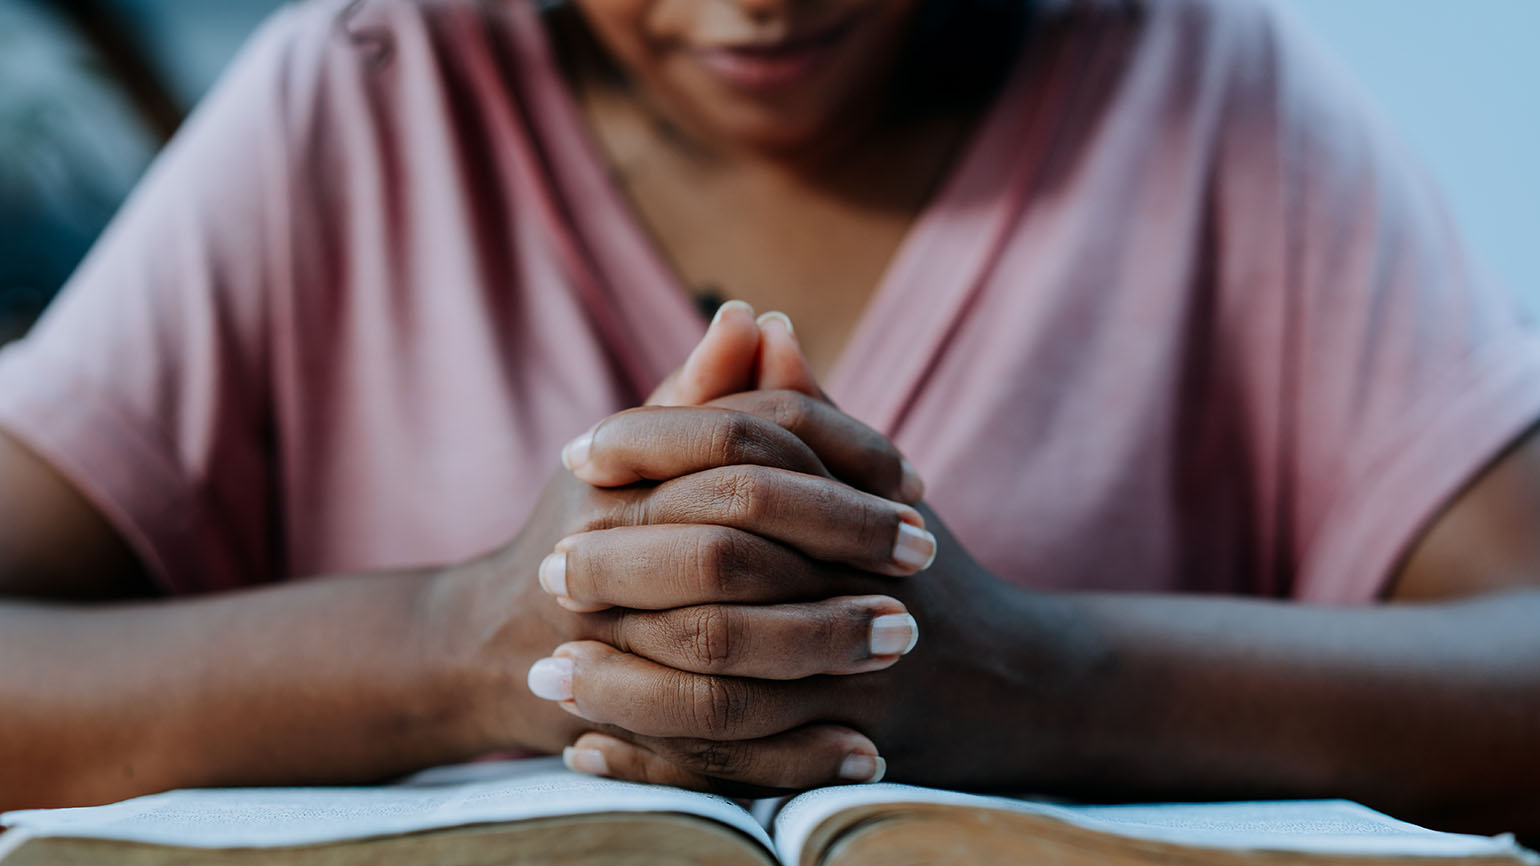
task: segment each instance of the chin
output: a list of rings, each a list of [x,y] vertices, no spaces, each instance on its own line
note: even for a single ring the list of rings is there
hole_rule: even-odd
[[[777,156],[812,155],[826,146],[843,140],[852,127],[863,121],[837,105],[844,100],[831,99],[835,88],[821,88],[810,93],[784,94],[764,99],[724,94],[720,91],[693,81],[675,92],[686,97],[675,104],[683,109],[679,113],[692,133],[711,145],[728,151],[755,152]]]
[[[733,150],[757,152],[768,155],[791,156],[816,152],[832,140],[841,138],[841,129],[833,118],[817,116],[788,117],[779,113],[759,112],[741,112],[729,117],[715,118],[707,123],[712,138],[720,144]]]

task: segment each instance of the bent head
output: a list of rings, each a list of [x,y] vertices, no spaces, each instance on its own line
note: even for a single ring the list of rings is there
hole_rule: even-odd
[[[870,117],[886,97],[885,91],[921,0],[576,0],[593,33],[616,62],[677,123],[697,135],[729,146],[771,151],[816,148],[821,141],[842,138],[850,118]]]

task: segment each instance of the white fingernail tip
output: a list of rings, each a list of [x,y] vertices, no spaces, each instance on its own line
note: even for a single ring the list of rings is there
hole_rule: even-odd
[[[567,583],[566,579],[567,567],[567,557],[565,553],[558,552],[547,556],[541,563],[538,569],[538,579],[542,587],[547,593],[559,597],[565,597],[567,593]]]
[[[561,454],[561,459],[564,467],[570,471],[574,471],[588,461],[594,434],[590,431],[580,435],[563,447]]]
[[[881,781],[886,772],[886,761],[882,757],[858,753],[846,757],[842,763],[840,770],[840,778],[847,781],[862,783],[873,783]]]
[[[563,749],[562,757],[565,765],[573,771],[597,776],[605,776],[610,775],[606,760],[602,752],[592,749],[584,749],[568,746]]]
[[[751,318],[754,316],[754,310],[752,306],[745,302],[740,300],[729,300],[719,306],[713,318],[712,323],[714,325],[721,320],[726,312],[730,309],[740,309],[747,313]]]
[[[879,616],[872,620],[870,636],[870,651],[873,656],[906,655],[916,646],[918,639],[918,623],[912,615],[904,613]]]
[[[573,697],[572,680],[575,666],[571,659],[552,657],[536,661],[529,669],[527,681],[531,692],[539,698],[552,701],[570,701]]]
[[[893,553],[893,560],[900,566],[918,571],[922,571],[930,567],[936,557],[938,548],[935,536],[929,532],[902,521],[899,525]]]
[[[778,322],[784,327],[788,334],[795,335],[795,329],[790,319],[785,313],[777,311],[773,311],[760,315],[756,322],[759,326],[763,327],[771,321]]]

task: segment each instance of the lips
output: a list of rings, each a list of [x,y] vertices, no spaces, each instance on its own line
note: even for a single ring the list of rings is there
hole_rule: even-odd
[[[848,24],[816,32],[807,36],[770,43],[743,43],[696,50],[695,56],[700,65],[724,83],[736,89],[754,92],[763,92],[789,89],[810,80],[834,55],[840,43],[850,30]]]

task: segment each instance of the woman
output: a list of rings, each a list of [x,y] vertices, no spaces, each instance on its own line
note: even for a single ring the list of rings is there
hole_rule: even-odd
[[[1427,187],[1265,7],[1194,0],[1021,5],[900,0],[587,0],[541,13],[525,2],[319,0],[281,12],[166,155],[44,321],[0,362],[3,606],[0,611],[0,807],[88,804],[175,786],[355,781],[506,750],[563,751],[579,770],[743,792],[875,779],[1111,797],[1345,796],[1452,829],[1535,831],[1540,797],[1540,553],[1529,530],[1540,511],[1540,348],[1508,299],[1475,279]],[[721,309],[705,338],[695,296]],[[683,370],[636,407],[687,353]]]

